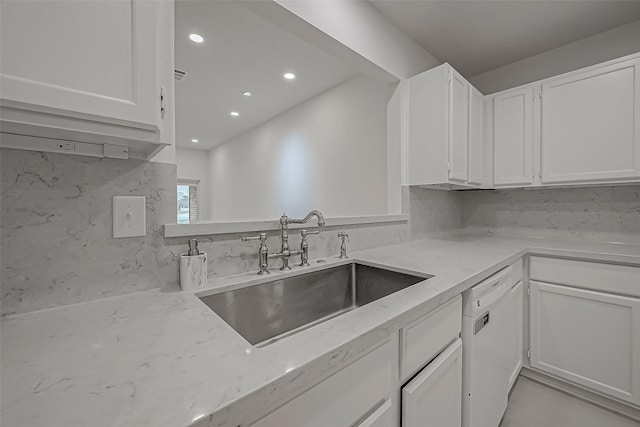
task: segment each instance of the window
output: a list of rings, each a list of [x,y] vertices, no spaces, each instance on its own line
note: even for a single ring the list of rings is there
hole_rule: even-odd
[[[187,224],[195,222],[198,220],[197,188],[199,181],[187,180],[179,180],[177,187],[177,224]]]

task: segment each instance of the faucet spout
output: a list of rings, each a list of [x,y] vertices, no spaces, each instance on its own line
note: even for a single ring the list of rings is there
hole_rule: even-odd
[[[310,220],[314,215],[317,219],[317,225],[320,227],[325,226],[325,220],[323,214],[318,210],[312,210],[302,219],[298,219],[288,218],[288,223],[296,223],[303,224]]]

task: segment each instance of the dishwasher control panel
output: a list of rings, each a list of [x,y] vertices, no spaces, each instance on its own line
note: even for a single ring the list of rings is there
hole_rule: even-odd
[[[489,323],[490,317],[490,313],[489,311],[485,312],[482,316],[475,320],[474,325],[474,335],[475,335],[479,332]]]

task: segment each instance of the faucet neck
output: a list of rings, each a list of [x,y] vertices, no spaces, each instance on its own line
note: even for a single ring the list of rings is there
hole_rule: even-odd
[[[310,219],[315,216],[317,218],[318,222],[317,221],[318,226],[325,226],[325,221],[323,215],[320,211],[316,210],[312,210],[302,219],[298,219],[288,218],[284,213],[280,220],[281,225],[293,223],[302,224],[306,223]]]

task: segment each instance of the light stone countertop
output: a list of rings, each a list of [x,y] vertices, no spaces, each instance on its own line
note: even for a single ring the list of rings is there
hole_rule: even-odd
[[[159,426],[181,427],[193,424],[199,427],[244,425],[337,371],[384,340],[399,328],[528,253],[536,253],[635,264],[640,265],[640,245],[536,239],[460,235],[449,238],[420,240],[353,253],[351,259],[436,276],[430,279],[262,348],[254,348],[200,301],[193,292],[172,292],[153,290],[3,318],[1,333],[1,422],[4,427],[73,426]],[[237,287],[259,282],[254,272],[211,282],[216,289]],[[326,265],[344,262],[333,258]],[[268,279],[283,276],[274,272]]]

